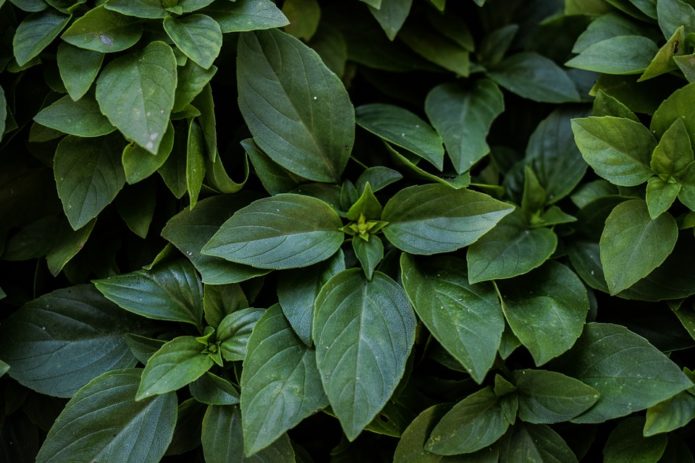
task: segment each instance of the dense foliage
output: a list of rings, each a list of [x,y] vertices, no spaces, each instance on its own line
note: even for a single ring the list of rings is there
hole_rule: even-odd
[[[695,266],[695,0],[235,0],[0,0],[0,404],[0,460],[14,463],[299,462],[628,462],[693,462],[695,403]]]

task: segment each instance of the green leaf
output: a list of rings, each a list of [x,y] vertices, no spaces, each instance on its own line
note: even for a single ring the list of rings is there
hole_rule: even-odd
[[[194,210],[185,209],[171,218],[162,231],[162,237],[169,241],[189,259],[200,273],[203,283],[217,285],[241,282],[268,272],[264,270],[259,270],[240,264],[232,263],[217,257],[208,256],[201,253],[201,249],[215,233],[232,212],[248,204],[255,196],[243,193],[235,195],[222,195],[208,198],[198,203]]]
[[[201,93],[217,72],[217,67],[212,66],[207,70],[198,65],[192,60],[188,60],[184,66],[178,67],[177,82],[173,111],[178,112],[184,110]]]
[[[644,421],[643,417],[633,417],[622,420],[609,435],[603,450],[604,463],[626,463],[630,462],[639,463],[657,463],[661,458],[666,448],[667,442],[667,436],[643,437],[641,432]]]
[[[175,17],[169,16],[164,19],[163,25],[167,34],[181,52],[197,64],[206,69],[210,68],[220,52],[222,44],[222,32],[219,24],[213,19],[203,14],[193,14],[181,17]]]
[[[295,463],[295,455],[291,441],[285,434],[267,448],[248,458],[244,456],[243,430],[241,415],[238,406],[209,406],[203,419],[201,440],[206,463]]]
[[[207,372],[189,385],[190,393],[198,402],[210,405],[235,405],[239,403],[239,392],[229,381],[210,372]]]
[[[487,74],[502,87],[522,97],[535,101],[553,103],[575,102],[579,101],[580,97],[573,82],[564,70],[551,60],[533,52],[525,52],[515,54],[504,60]]]
[[[519,30],[519,25],[515,24],[510,24],[494,30],[484,36],[479,47],[478,54],[481,63],[487,67],[493,67],[503,59]]]
[[[342,33],[336,28],[328,26],[324,23],[313,37],[309,44],[320,56],[329,69],[331,69],[337,76],[342,77],[345,73],[346,64],[348,59],[348,49],[346,41]]]
[[[376,271],[372,281],[366,280],[359,269],[350,269],[337,274],[324,285],[316,300],[312,334],[316,347],[316,359],[322,382],[333,411],[337,416],[348,439],[354,440],[384,406],[395,390],[404,373],[407,359],[414,343],[416,319],[401,287],[385,274]]]
[[[677,69],[679,68],[673,58],[677,55],[683,55],[683,49],[682,45],[685,41],[685,37],[682,26],[675,31],[671,37],[659,50],[640,77],[639,81],[647,80]]]
[[[675,91],[661,103],[654,113],[651,121],[650,128],[657,137],[662,137],[677,119],[682,119],[690,136],[691,140],[695,139],[695,115],[693,115],[691,110],[693,101],[695,101],[695,82],[682,87]]]
[[[516,336],[530,352],[536,365],[540,366],[571,348],[582,332],[589,307],[589,301],[586,290],[580,279],[568,268],[558,262],[550,261],[540,268],[513,280],[502,281],[498,283],[504,314],[509,325]]]
[[[656,220],[660,215],[668,210],[677,198],[681,190],[681,185],[675,182],[666,181],[655,175],[648,180],[646,191],[646,202],[649,215],[652,220]]]
[[[136,144],[132,143],[128,144],[124,149],[122,153],[121,160],[127,183],[134,184],[139,182],[149,177],[162,167],[171,154],[174,146],[175,137],[174,126],[169,123],[156,155],[153,155]]]
[[[368,242],[357,236],[353,237],[352,242],[353,250],[367,279],[371,281],[374,271],[383,258],[384,254],[384,248],[381,239],[375,235],[370,236]]]
[[[234,213],[232,217],[223,224],[202,250],[204,254],[222,258],[234,262],[259,268],[274,269],[284,269],[308,266],[327,259],[337,251],[343,241],[343,234],[339,229],[342,224],[337,214],[329,205],[318,199],[312,197],[288,193],[258,200]]]
[[[695,396],[687,391],[680,393],[665,401],[648,408],[646,415],[646,420],[644,424],[643,433],[645,437],[649,437],[658,434],[670,432],[685,426],[695,418]]]
[[[141,21],[137,18],[122,15],[108,10],[102,5],[89,10],[86,14],[78,19],[62,34],[61,38],[66,42],[77,47],[103,53],[119,52],[128,49],[138,42],[143,32]]]
[[[679,367],[654,347],[645,339],[622,326],[604,323],[588,323],[585,327],[584,332],[573,349],[561,359],[559,366],[561,371],[598,390],[600,397],[597,403],[585,413],[574,419],[575,423],[597,423],[616,418],[653,406],[692,386],[692,382],[682,373]]]
[[[58,229],[53,230],[54,234],[54,241],[51,245],[50,250],[46,255],[46,261],[49,271],[53,276],[57,276],[63,269],[83,248],[90,237],[97,219],[94,219],[78,230],[73,230],[69,225],[66,220],[62,221]]]
[[[166,343],[156,352],[148,360],[142,375],[135,399],[138,401],[153,396],[175,391],[194,381],[204,374],[214,363],[207,351],[207,347],[192,336],[180,336]]]
[[[190,201],[190,208],[193,209],[197,203],[200,192],[202,188],[205,174],[204,142],[202,130],[195,121],[191,120],[189,124],[186,163],[186,179],[187,189]]]
[[[681,119],[676,119],[671,126],[664,132],[659,143],[653,151],[650,163],[650,167],[656,174],[670,177],[675,174],[678,178],[678,174],[684,171],[694,159],[694,156],[690,138],[685,125]]]
[[[400,30],[399,38],[411,49],[416,53],[431,62],[440,66],[445,69],[455,73],[459,76],[467,77],[470,72],[470,68],[469,51],[452,41],[432,28],[416,23],[412,23]]]
[[[217,7],[215,3],[204,11],[211,16],[220,24],[223,33],[239,32],[277,28],[288,25],[289,21],[272,0],[237,0],[234,2],[221,2]]]
[[[191,324],[197,327],[201,327],[203,314],[202,305],[202,286],[192,265],[185,260],[177,260],[172,262],[158,265],[149,271],[141,270],[127,274],[116,275],[105,279],[95,281],[95,286],[105,297],[126,310],[144,317],[159,320],[177,321]]]
[[[10,366],[6,363],[4,361],[0,360],[0,378],[5,375],[10,368]]]
[[[416,259],[404,253],[401,257],[401,275],[403,286],[419,317],[431,333],[448,352],[463,365],[476,382],[481,383],[492,366],[499,348],[502,334],[505,326],[501,308],[493,287],[488,284],[469,285],[464,269],[464,262],[457,258],[447,256],[426,260]]]
[[[640,27],[632,21],[624,16],[609,12],[598,17],[591,22],[587,28],[577,39],[571,51],[578,54],[582,52],[592,45],[607,39],[620,36],[637,36],[642,34]]]
[[[72,228],[76,230],[82,228],[94,218],[107,206],[112,202],[125,183],[124,173],[120,163],[120,147],[119,139],[115,137],[105,137],[94,140],[68,136],[61,141],[56,150],[54,161],[54,175],[57,189],[63,208]]]
[[[406,188],[396,193],[386,204],[381,219],[390,223],[383,231],[386,238],[399,249],[414,254],[428,255],[454,251],[473,243],[490,230],[505,216],[513,211],[513,206],[494,199],[487,195],[463,189],[458,191],[437,183]]]
[[[475,243],[471,245],[467,252],[468,278],[471,283],[493,280],[510,278],[525,274],[543,264],[555,251],[558,240],[556,234],[548,228],[530,228],[521,210],[517,209],[511,214],[503,218],[491,231],[487,233]]]
[[[104,58],[104,54],[81,48],[75,47],[65,42],[61,42],[58,46],[56,57],[60,76],[65,87],[71,98],[76,101],[83,97],[89,90],[94,82],[101,67]]]
[[[156,155],[169,123],[169,118],[174,102],[177,81],[175,56],[171,48],[163,42],[153,41],[142,50],[124,55],[111,61],[100,74],[96,87],[96,98],[103,113],[126,137],[151,153]]]
[[[657,3],[657,11],[658,23],[665,38],[668,39],[677,29],[681,25],[685,26],[685,30],[686,34],[695,32],[695,10],[694,6],[686,1],[678,0],[659,0]]]
[[[452,455],[472,453],[482,449],[496,442],[507,430],[511,423],[505,416],[500,400],[489,386],[468,396],[453,406],[451,410],[446,413],[433,429],[425,448],[429,451],[441,455]]]
[[[220,322],[216,332],[216,337],[220,344],[220,348],[223,358],[228,361],[243,361],[247,353],[247,345],[253,329],[257,322],[265,312],[265,309],[249,308],[239,310],[235,311],[225,316]]]
[[[356,121],[359,126],[376,135],[380,138],[410,151],[429,162],[441,171],[443,167],[444,151],[441,138],[430,125],[411,112],[396,106],[387,104],[368,104],[356,108]]]
[[[567,421],[575,417],[590,408],[600,398],[597,390],[575,379],[557,372],[543,370],[525,369],[514,371],[515,384],[519,393],[519,418],[526,422],[538,424],[549,424]]]
[[[285,28],[286,32],[298,38],[308,41],[313,37],[318,28],[321,14],[321,10],[317,0],[284,0],[282,7],[282,11],[288,19],[290,23]]]
[[[629,119],[639,123],[639,119],[634,112],[618,99],[606,93],[602,90],[598,90],[594,99],[592,115],[595,116],[614,116]]]
[[[322,286],[332,277],[345,269],[345,257],[342,251],[338,251],[330,260],[304,269],[302,272],[290,271],[283,272],[278,275],[277,292],[278,299],[284,314],[297,335],[308,347],[312,345],[311,337],[314,302]]]
[[[3,323],[0,338],[0,357],[11,366],[10,376],[22,384],[43,394],[60,397],[70,397],[80,388],[97,376],[109,370],[134,366],[135,360],[123,338],[124,333],[140,330],[140,323],[136,317],[125,314],[105,299],[90,285],[80,285],[53,291],[29,302]]]
[[[641,74],[649,65],[652,59],[659,50],[657,46],[653,41],[646,37],[635,35],[613,37],[590,45],[577,56],[568,61],[566,65],[570,67],[607,74],[627,75],[632,74]]]
[[[379,9],[369,6],[369,10],[385,32],[389,40],[393,41],[404,23],[410,12],[412,4],[412,0],[381,0]]]
[[[17,28],[12,41],[15,58],[19,66],[23,66],[39,55],[43,50],[51,44],[69,22],[71,16],[66,16],[59,13],[52,9],[47,9],[44,11],[31,14],[24,18]]]
[[[456,84],[451,83],[439,85],[431,90],[426,97],[425,108],[428,117],[437,131],[441,135],[448,154],[454,165],[456,172],[461,173],[468,171],[490,151],[486,138],[492,123],[504,110],[504,100],[501,92],[495,83],[487,79],[477,80],[472,88],[468,89]]]
[[[327,68],[316,53],[296,38],[276,30],[242,34],[239,40],[237,63],[237,75],[240,110],[257,144],[271,159],[290,171],[306,179],[323,182],[334,182],[338,180],[348,161],[354,140],[354,110],[341,80]]]
[[[316,354],[299,340],[283,315],[279,305],[275,305],[266,311],[265,315],[259,320],[249,340],[248,353],[244,362],[241,379],[241,407],[244,432],[244,451],[246,455],[252,455],[268,446],[288,430],[300,423],[303,419],[328,405],[328,401],[323,391],[319,374],[316,365]]]
[[[110,0],[104,5],[107,10],[116,12],[123,15],[146,19],[162,19],[166,17],[167,13],[163,6],[161,0]]]
[[[576,144],[585,160],[594,170],[600,176],[619,186],[635,186],[645,182],[653,174],[649,166],[652,151],[656,145],[656,141],[650,131],[640,123],[629,119],[609,116],[581,118],[572,120],[572,127]]]
[[[505,437],[500,446],[500,461],[514,462],[519,461],[538,463],[552,462],[577,463],[577,457],[561,436],[547,425],[520,424],[513,427],[509,435]]]
[[[607,284],[611,294],[615,294],[630,287],[643,278],[664,262],[674,248],[678,237],[678,228],[676,222],[670,214],[664,213],[652,221],[646,204],[643,200],[634,199],[622,203],[615,207],[606,220],[606,224],[600,239],[600,256]]]
[[[118,197],[115,204],[119,214],[129,229],[141,238],[146,239],[153,219],[156,206],[156,190],[153,183],[143,183],[132,187],[126,188]]]
[[[51,429],[36,458],[37,463],[72,463],[76,461],[102,461],[130,463],[158,463],[163,456],[173,436],[177,416],[176,395],[168,394],[137,402],[133,399],[142,370],[136,369],[110,371],[98,377],[77,392],[64,408]]]
[[[73,101],[70,96],[64,96],[42,110],[34,116],[34,121],[42,125],[67,134],[86,138],[104,136],[116,130],[101,113],[95,99],[88,97],[83,97],[77,101]]]
[[[213,327],[217,327],[225,316],[244,308],[249,307],[249,302],[243,290],[239,284],[230,284],[226,285],[205,285],[203,302],[204,306],[204,316],[207,323]]]

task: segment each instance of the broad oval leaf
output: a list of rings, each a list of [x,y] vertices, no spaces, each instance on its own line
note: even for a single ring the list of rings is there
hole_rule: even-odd
[[[468,278],[471,283],[509,278],[525,274],[543,264],[555,251],[558,239],[555,233],[548,228],[530,228],[521,210],[517,209],[511,214],[503,218],[495,227],[476,242],[470,246],[467,252]]]
[[[653,406],[691,387],[692,383],[679,367],[642,337],[622,326],[605,323],[588,323],[573,349],[559,360],[558,367],[563,372],[598,390],[600,397],[597,403],[585,413],[571,420],[576,423],[597,423],[616,418]]]
[[[88,92],[95,80],[100,69],[104,58],[104,54],[76,47],[65,42],[61,42],[58,46],[56,57],[59,73],[62,81],[70,97],[75,101],[79,100]]]
[[[18,65],[22,66],[28,63],[39,55],[45,48],[49,46],[68,23],[71,17],[59,13],[53,9],[49,8],[41,12],[34,13],[26,17],[19,25],[16,30],[12,41],[13,45],[14,55]]]
[[[123,51],[137,43],[142,35],[143,30],[140,19],[122,15],[108,10],[102,5],[90,10],[76,21],[60,37],[66,42],[77,47],[104,53]]]
[[[659,106],[654,113],[651,121],[650,128],[657,137],[661,137],[676,120],[680,119],[684,122],[691,139],[695,141],[695,116],[691,110],[692,103],[695,99],[695,83],[689,83],[670,94]]]
[[[648,408],[646,414],[646,419],[643,429],[643,435],[646,437],[663,433],[667,433],[683,427],[695,419],[695,395],[688,391],[684,391],[665,401]]]
[[[210,372],[207,372],[188,386],[191,394],[198,402],[210,405],[235,405],[239,403],[239,391],[229,381]]]
[[[266,273],[269,271],[252,268],[248,266],[227,261],[223,259],[202,254],[201,249],[228,218],[230,213],[248,204],[255,196],[244,193],[233,195],[223,195],[207,198],[199,202],[194,210],[185,209],[170,219],[162,231],[162,236],[188,257],[201,275],[204,284],[218,285],[241,282]]]
[[[228,361],[243,361],[247,352],[247,345],[254,327],[265,311],[264,309],[251,308],[247,308],[232,312],[224,317],[220,322],[215,334],[216,338],[220,343],[221,354],[224,359]]]
[[[675,247],[678,236],[678,229],[675,219],[666,212],[652,221],[646,203],[642,200],[636,199],[623,202],[615,207],[606,220],[606,224],[600,239],[600,257],[607,285],[611,294],[616,294],[630,287],[646,276],[663,263]]]
[[[289,20],[275,4],[272,0],[238,0],[231,3],[223,3],[213,4],[204,11],[220,24],[223,33],[240,32],[269,29],[282,27],[289,24]]]
[[[240,110],[257,144],[271,159],[290,171],[306,179],[322,182],[337,182],[348,161],[354,140],[354,108],[340,79],[328,69],[315,52],[296,38],[276,30],[245,33],[240,36],[237,60],[237,77]]]
[[[205,69],[210,68],[220,52],[222,45],[222,32],[218,23],[213,19],[203,14],[193,14],[177,18],[169,16],[165,18],[163,23],[165,31],[179,49],[190,59]]]
[[[387,36],[389,40],[393,41],[410,13],[413,1],[411,0],[381,0],[378,8],[369,5],[369,10],[380,25]]]
[[[368,104],[356,108],[356,121],[359,126],[381,138],[395,145],[406,149],[426,160],[441,171],[443,169],[444,151],[441,138],[429,124],[416,115],[405,109],[389,104]]]
[[[165,134],[174,102],[177,82],[176,59],[171,48],[163,42],[153,41],[142,50],[130,53],[115,59],[108,64],[97,79],[96,98],[103,113],[125,136],[153,154],[157,154],[159,146]]]
[[[640,123],[629,119],[610,116],[581,118],[572,120],[572,128],[576,144],[585,160],[595,171],[599,175],[616,185],[625,186],[636,186],[646,181],[653,173],[650,168],[649,164],[652,152],[656,145],[656,141],[650,131]]]
[[[147,19],[161,19],[166,17],[167,13],[160,0],[110,0],[104,4],[106,9],[112,11],[128,16]]]
[[[112,202],[125,183],[125,177],[120,161],[120,152],[121,140],[117,137],[112,136],[100,138],[96,140],[68,136],[59,143],[54,159],[54,175],[58,194],[71,227],[75,230],[82,228],[98,215],[107,206]]]
[[[646,37],[635,35],[625,35],[610,38],[590,45],[577,56],[568,61],[566,65],[574,68],[606,74],[639,74],[643,72],[659,49],[653,41]]]
[[[468,396],[456,404],[441,418],[432,431],[426,446],[427,451],[441,455],[454,455],[472,453],[482,449],[496,442],[507,430],[511,423],[505,416],[499,399],[489,386]]]
[[[126,274],[117,275],[104,279],[95,281],[95,286],[105,297],[126,310],[145,317],[158,320],[178,321],[191,324],[197,327],[201,327],[203,315],[202,298],[202,286],[195,270],[188,261],[181,259],[172,262],[161,264],[148,271],[141,270]]]
[[[509,435],[500,444],[500,461],[511,462],[526,462],[541,463],[550,462],[577,463],[577,457],[561,436],[548,426],[544,425],[524,424],[520,423],[513,427]]]
[[[159,395],[178,390],[202,376],[214,363],[207,351],[207,346],[192,336],[180,336],[166,343],[149,358],[143,371],[135,398],[138,401],[155,395]]]
[[[384,406],[393,393],[405,371],[406,362],[414,342],[416,319],[401,287],[390,278],[382,273],[376,271],[371,282],[366,280],[360,269],[352,268],[344,271],[331,278],[324,286],[316,299],[312,333],[316,348],[316,360],[326,395],[348,438],[353,441]]]
[[[416,259],[403,252],[401,259],[401,278],[408,297],[419,317],[444,348],[466,368],[476,382],[481,383],[494,362],[500,343],[505,324],[503,314],[493,286],[489,284],[470,285],[464,270],[465,266],[462,260],[452,257],[442,257],[429,260]]]
[[[64,96],[42,110],[34,116],[34,121],[42,125],[67,134],[85,138],[96,137],[106,135],[116,130],[104,116],[102,115],[96,102],[93,98],[83,97],[77,101],[73,101],[70,96]]]
[[[536,101],[552,103],[574,102],[579,101],[580,97],[574,83],[570,78],[567,73],[551,60],[533,52],[516,53],[495,66],[489,73],[489,77],[502,87],[522,97]]]
[[[160,461],[173,437],[177,416],[177,400],[174,393],[136,402],[134,398],[140,376],[141,369],[127,369],[108,372],[96,378],[77,392],[64,408],[52,427],[36,458],[37,463],[72,463],[76,461],[138,463],[156,463]]]
[[[327,203],[313,197],[287,193],[258,200],[239,210],[223,224],[202,250],[203,254],[222,258],[232,262],[268,269],[284,269],[308,266],[327,259],[337,251],[343,242],[343,234],[339,229],[342,225],[339,216]]]
[[[441,136],[446,147],[448,155],[452,161],[456,172],[462,173],[467,171],[491,151],[485,139],[493,122],[504,110],[504,99],[502,93],[494,82],[488,79],[483,79],[475,82],[472,88],[468,89],[458,84],[449,83],[440,85],[434,88],[428,93],[425,103],[425,110],[434,127]]]
[[[134,366],[135,361],[122,335],[129,333],[141,330],[141,323],[137,318],[123,312],[107,300],[90,285],[81,285],[50,292],[28,303],[4,322],[0,334],[0,357],[11,366],[10,376],[22,384],[40,393],[60,397],[70,397],[80,388],[97,376],[109,370]]]
[[[473,243],[490,230],[505,216],[513,212],[513,206],[494,199],[488,195],[463,189],[455,190],[443,185],[431,184],[409,187],[399,191],[385,205],[381,219],[390,223],[383,230],[386,238],[398,248],[409,253],[427,255],[454,251]]]
[[[328,405],[317,368],[315,351],[309,349],[295,334],[285,318],[279,305],[275,305],[267,310],[263,317],[258,321],[249,340],[247,354],[243,364],[241,379],[241,405],[245,455],[252,455],[265,448],[308,416]]]
[[[600,396],[597,390],[574,378],[552,371],[536,369],[525,369],[514,372],[514,379],[519,395],[519,418],[526,422],[538,424],[549,424],[567,421],[575,417],[594,405]]]
[[[282,436],[271,445],[263,450],[248,458],[244,456],[243,431],[241,414],[238,406],[209,406],[203,418],[201,439],[205,463],[295,463],[295,453],[291,442],[286,434]]]
[[[589,308],[589,301],[586,289],[580,279],[570,269],[559,263],[552,261],[540,268],[515,279],[498,282],[504,314],[509,325],[516,336],[530,352],[537,367],[570,349],[581,334]]]

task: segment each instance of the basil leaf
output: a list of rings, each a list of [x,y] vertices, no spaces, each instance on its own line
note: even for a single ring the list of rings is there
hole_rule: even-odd
[[[217,328],[216,335],[223,358],[228,361],[243,361],[246,356],[249,338],[257,322],[264,314],[265,310],[254,308],[246,308],[231,313],[225,316],[220,322]]]
[[[505,438],[500,446],[500,455],[501,461],[530,461],[535,462],[558,461],[573,463],[577,463],[577,457],[561,436],[548,426],[544,425],[517,424]]]
[[[178,18],[168,16],[163,20],[164,29],[176,46],[188,57],[194,62],[205,69],[210,68],[220,52],[222,45],[222,32],[219,24],[213,19],[203,14],[193,14]]]
[[[42,110],[34,116],[34,121],[42,125],[58,131],[79,137],[86,138],[97,137],[106,135],[116,130],[101,113],[95,100],[88,97],[83,97],[77,101],[73,101],[70,96],[64,96]]]
[[[644,420],[640,417],[632,417],[623,420],[617,425],[609,435],[603,450],[604,462],[609,463],[619,463],[633,461],[656,462],[660,460],[666,448],[667,442],[667,436],[643,437],[641,432]]]
[[[52,9],[47,9],[43,11],[31,14],[24,19],[19,25],[16,30],[12,41],[14,54],[16,60],[18,65],[22,66],[28,63],[35,58],[47,47],[52,43],[68,23],[71,16],[66,16],[59,13]]]
[[[143,32],[140,21],[136,18],[121,15],[108,10],[102,5],[90,10],[83,16],[78,19],[62,34],[61,38],[66,42],[77,47],[102,53],[109,53],[122,51],[131,47],[140,40]]]
[[[277,28],[288,25],[289,21],[279,8],[275,4],[272,0],[238,0],[230,4],[225,2],[215,3],[204,11],[211,16],[220,24],[223,33],[240,32]]]
[[[76,47],[65,42],[61,42],[58,46],[56,57],[59,71],[61,79],[70,97],[75,101],[83,97],[89,90],[94,82],[101,67],[104,58],[104,54]]]

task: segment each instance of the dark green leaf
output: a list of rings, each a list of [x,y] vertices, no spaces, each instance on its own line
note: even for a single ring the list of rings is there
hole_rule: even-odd
[[[552,61],[538,54],[531,52],[525,52],[513,55],[502,62],[489,72],[489,76],[498,84],[504,88],[522,97],[535,101],[554,103],[573,102],[578,101],[580,97],[574,84],[565,71]]]
[[[470,68],[469,51],[449,39],[432,28],[412,23],[402,29],[399,34],[399,38],[410,48],[416,53],[431,62],[440,66],[445,69],[455,73],[459,76],[467,77],[470,72]]]
[[[239,403],[239,391],[229,381],[210,372],[206,372],[205,374],[189,385],[190,393],[198,402],[210,405],[235,405]]]
[[[56,56],[59,72],[63,83],[68,93],[72,99],[76,101],[83,97],[88,91],[95,80],[103,62],[104,56],[102,53],[96,52],[73,46],[65,42],[61,42],[58,47]]]
[[[680,393],[665,401],[648,408],[646,415],[646,420],[644,424],[643,433],[645,437],[663,433],[667,433],[683,427],[695,418],[695,396],[687,391]]]
[[[70,16],[66,16],[59,13],[52,9],[47,10],[29,15],[19,24],[13,38],[13,42],[14,55],[18,65],[23,66],[39,55],[45,48],[49,46],[60,33],[70,20]]]
[[[125,50],[137,43],[142,35],[142,27],[139,19],[119,14],[108,10],[102,5],[90,10],[76,21],[62,34],[61,38],[68,43],[77,47],[103,53],[117,52]]]
[[[70,96],[64,96],[42,110],[34,116],[34,120],[38,123],[42,125],[67,134],[86,138],[106,135],[116,130],[110,123],[101,113],[95,99],[88,97],[83,97],[77,101],[73,101]]]
[[[492,228],[505,216],[513,211],[513,207],[484,194],[463,189],[455,190],[442,185],[431,184],[406,188],[394,195],[386,204],[381,219],[390,223],[384,229],[384,234],[389,241],[401,250],[414,254],[430,255],[437,253],[450,252],[473,243]]]
[[[540,424],[551,424],[570,420],[591,407],[600,398],[597,390],[575,379],[557,372],[543,370],[525,369],[514,372],[515,384],[519,393],[519,418],[526,422]]]
[[[128,138],[152,154],[156,155],[169,123],[169,117],[173,107],[177,80],[175,56],[171,48],[163,42],[153,41],[140,51],[130,53],[115,59],[108,64],[98,78],[96,88],[96,98],[102,111],[111,122],[115,126]]]
[[[385,32],[389,40],[393,41],[409,14],[412,4],[412,0],[381,0],[379,9],[369,5],[369,10]]]
[[[284,0],[282,7],[282,11],[288,19],[290,23],[285,28],[286,32],[296,37],[306,41],[311,40],[318,28],[321,14],[321,10],[317,0]]]
[[[476,82],[472,88],[468,89],[456,84],[443,84],[436,87],[428,93],[425,103],[425,109],[428,117],[444,141],[448,154],[454,165],[455,170],[459,173],[467,171],[480,160],[489,153],[490,149],[486,141],[486,137],[492,123],[495,119],[504,109],[503,95],[495,83],[487,79],[483,79]]]
[[[443,169],[444,150],[441,139],[431,126],[411,112],[393,105],[381,104],[370,104],[361,106],[356,109],[356,120],[358,125],[386,141],[411,151],[429,162],[439,170]]]
[[[75,230],[82,228],[94,218],[108,205],[112,202],[125,183],[124,173],[120,163],[120,147],[119,139],[114,137],[105,137],[94,140],[68,136],[58,145],[54,160],[54,173],[57,190],[65,213],[70,223],[71,227]]]
[[[240,38],[237,61],[237,74],[240,109],[256,143],[273,160],[290,171],[307,179],[324,182],[333,182],[338,180],[348,160],[353,145],[354,133],[353,107],[340,79],[327,68],[316,53],[297,39],[278,31],[267,31],[243,34]]]
[[[238,32],[276,28],[286,26],[290,22],[272,0],[238,0],[232,3],[226,2],[221,2],[218,7],[216,3],[204,11],[214,18],[220,25],[223,33]]]
[[[352,240],[352,247],[367,279],[371,280],[375,269],[383,258],[384,252],[383,244],[380,238],[375,235],[371,235],[368,241],[366,241],[356,235]]]
[[[246,356],[248,342],[254,327],[265,311],[264,309],[250,308],[240,309],[225,316],[220,322],[215,335],[220,344],[219,346],[223,358],[228,361],[243,361]]]
[[[502,441],[500,455],[502,461],[511,462],[550,463],[559,462],[574,463],[578,462],[576,456],[561,436],[548,426],[528,424],[519,424],[512,428],[511,433]]]
[[[667,440],[666,436],[647,437],[642,436],[642,427],[645,421],[640,417],[632,417],[621,421],[613,430],[610,434],[603,450],[604,463],[657,463],[661,458],[665,450],[667,444]]]
[[[105,3],[105,9],[116,12],[124,15],[147,19],[162,19],[168,14],[162,4],[164,3],[160,0],[110,0]]]
[[[169,124],[163,138],[156,155],[153,155],[136,144],[131,143],[124,148],[121,158],[121,162],[125,173],[126,181],[130,184],[135,184],[147,178],[156,172],[167,160],[172,152],[175,139],[174,125]]]
[[[613,37],[590,45],[577,56],[568,61],[566,65],[570,67],[607,74],[640,74],[645,70],[659,49],[653,41],[643,36],[632,35]]]
[[[97,289],[107,298],[126,310],[150,319],[176,321],[192,324],[197,327],[201,326],[203,313],[202,302],[202,286],[195,270],[189,262],[183,259],[161,264],[148,271],[141,270],[127,274],[117,275],[94,282]]]
[[[589,302],[586,290],[580,279],[568,268],[559,263],[552,261],[537,270],[512,280],[498,282],[504,313],[508,323],[515,335],[530,352],[536,365],[541,365],[571,348],[582,332],[589,307]]]
[[[140,324],[137,318],[123,313],[115,306],[106,300],[90,285],[80,285],[51,292],[30,302],[3,323],[0,339],[0,357],[11,366],[10,376],[24,385],[43,394],[61,397],[70,397],[80,388],[97,376],[109,370],[134,366],[135,360],[123,338],[124,333],[139,330]]]
[[[141,372],[138,368],[114,371],[103,374],[78,391],[58,417],[55,424],[51,429],[36,459],[37,463],[72,463],[76,461],[95,461],[133,463],[158,463],[163,456],[173,436],[177,416],[176,397],[173,393],[137,402],[134,398]]]
[[[222,258],[230,261],[259,268],[278,269],[305,267],[327,259],[337,251],[343,241],[343,234],[339,229],[342,224],[336,212],[327,204],[316,198],[288,193],[258,200],[236,212],[220,229],[203,248],[204,254]]]
[[[204,69],[210,68],[220,52],[222,44],[222,32],[219,24],[213,19],[208,16],[201,14],[193,14],[177,18],[169,16],[165,18],[163,23],[165,31],[179,49],[189,58]]]
[[[279,305],[275,305],[259,320],[249,340],[248,351],[244,364],[241,380],[241,401],[242,421],[244,429],[244,449],[246,455],[251,455],[265,448],[287,431],[311,414],[328,405],[328,401],[323,391],[316,363],[315,351],[309,349],[297,338],[289,324],[283,315]]]
[[[148,359],[145,369],[142,372],[142,376],[134,399],[138,401],[156,395],[164,394],[177,390],[199,378],[213,365],[213,361],[207,350],[207,346],[192,336],[180,336],[166,343]]]
[[[573,349],[561,359],[562,371],[598,390],[600,397],[597,403],[588,411],[572,421],[579,423],[596,423],[623,416],[655,405],[692,386],[692,382],[685,376],[675,364],[640,336],[619,325],[603,323],[587,323],[582,336]]]
[[[316,359],[322,382],[332,408],[349,439],[354,440],[365,426],[369,424],[390,398],[404,373],[407,359],[414,341],[416,319],[401,287],[386,275],[376,271],[372,281],[366,280],[359,269],[350,269],[337,274],[326,283],[316,299],[313,326],[313,338],[316,345]]]
[[[465,274],[463,261],[452,257],[442,257],[431,260],[417,261],[412,257],[404,253],[401,257],[402,281],[408,296],[419,317],[434,336],[453,357],[460,362],[477,382],[481,383],[494,362],[504,328],[504,320],[499,302],[492,286],[488,284],[470,285]]]
[[[600,245],[600,256],[607,284],[611,294],[615,294],[630,287],[662,264],[674,248],[678,237],[678,228],[676,222],[670,214],[664,213],[652,221],[644,201],[636,199],[624,202],[615,207],[606,220],[606,225],[601,236]]]

